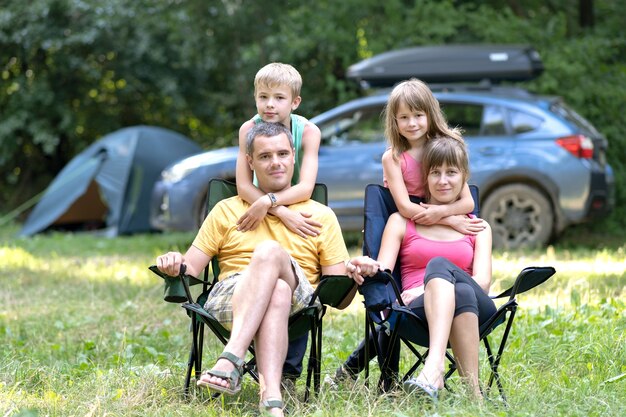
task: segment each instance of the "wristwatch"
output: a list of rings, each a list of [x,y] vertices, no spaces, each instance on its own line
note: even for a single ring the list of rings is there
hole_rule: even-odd
[[[277,206],[277,200],[276,196],[272,193],[267,193],[267,195],[269,198],[271,202],[271,207],[273,208]]]

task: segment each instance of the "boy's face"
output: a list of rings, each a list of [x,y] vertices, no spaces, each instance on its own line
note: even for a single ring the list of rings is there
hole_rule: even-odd
[[[247,155],[247,160],[250,167],[255,173],[261,190],[265,192],[278,192],[284,190],[290,186],[295,164],[295,157],[293,149],[289,140],[286,134],[282,133],[277,136],[270,137],[264,136],[257,136],[254,140],[252,151],[252,155]]]
[[[290,87],[282,85],[271,87],[266,85],[262,85],[257,88],[255,99],[257,112],[265,122],[278,122],[290,128],[290,118],[291,112],[298,108],[301,100],[300,96],[292,97],[292,93]]]

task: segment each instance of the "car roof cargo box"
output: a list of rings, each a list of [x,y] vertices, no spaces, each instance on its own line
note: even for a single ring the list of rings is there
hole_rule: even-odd
[[[401,81],[414,77],[428,83],[485,82],[497,83],[501,81],[527,81],[535,78],[543,72],[543,64],[537,51],[529,45],[441,45],[437,46],[415,47],[396,50],[383,53],[357,63],[348,68],[347,77],[356,80],[363,88],[376,87],[391,87]]]

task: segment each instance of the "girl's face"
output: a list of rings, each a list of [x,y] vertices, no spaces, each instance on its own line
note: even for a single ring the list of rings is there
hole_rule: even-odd
[[[404,137],[412,144],[414,144],[420,140],[425,138],[428,131],[428,119],[426,113],[422,111],[412,111],[403,101],[398,107],[395,117],[399,133]]]
[[[459,168],[444,163],[442,166],[431,168],[428,174],[427,183],[430,194],[430,204],[448,204],[457,200],[462,190],[465,180],[463,173]]]

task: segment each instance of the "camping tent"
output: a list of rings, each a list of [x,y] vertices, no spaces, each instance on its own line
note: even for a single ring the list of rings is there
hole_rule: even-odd
[[[149,216],[149,205],[153,185],[164,168],[171,163],[181,158],[203,151],[200,147],[185,136],[166,129],[148,126],[136,126],[122,129],[106,135],[72,159],[61,171],[49,186],[21,229],[20,235],[29,236],[45,230],[50,227],[77,227],[85,228],[106,227],[105,234],[110,236],[150,231]]]

